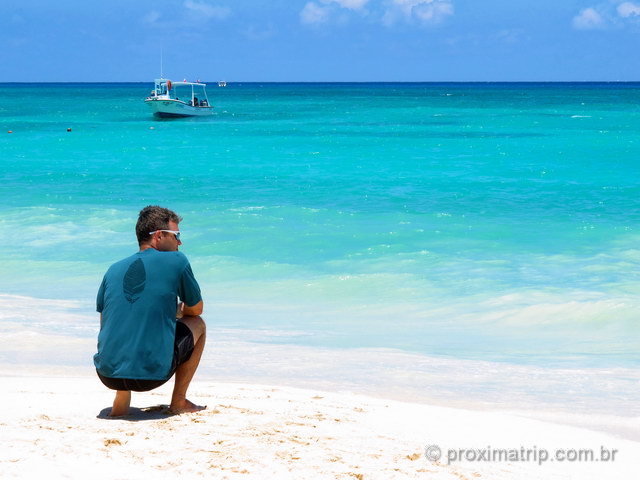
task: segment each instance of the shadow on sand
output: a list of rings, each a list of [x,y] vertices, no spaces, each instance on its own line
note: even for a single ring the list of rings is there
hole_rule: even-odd
[[[122,420],[134,422],[165,419],[177,415],[169,410],[169,405],[157,405],[155,406],[141,408],[133,407],[130,408],[130,413],[127,415],[115,417],[110,417],[109,415],[112,409],[111,407],[104,408],[96,417],[100,419],[111,420]]]

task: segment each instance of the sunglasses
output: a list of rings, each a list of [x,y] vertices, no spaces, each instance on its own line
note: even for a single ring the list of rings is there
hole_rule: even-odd
[[[168,230],[167,230],[161,229],[163,230],[158,230],[150,232],[149,231],[149,235],[152,235],[158,232],[165,232],[174,234],[174,235],[176,238],[176,240],[180,240],[180,231]]]

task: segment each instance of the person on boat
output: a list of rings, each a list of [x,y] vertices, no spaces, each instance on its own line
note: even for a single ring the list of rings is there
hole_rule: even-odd
[[[193,101],[193,106],[199,106],[199,102],[198,98],[194,96]]]
[[[139,246],[138,252],[113,264],[105,274],[97,294],[97,310],[100,314],[100,329],[98,337],[98,351],[93,360],[99,377],[106,387],[116,391],[110,416],[128,415],[130,409],[131,391],[148,391],[163,385],[175,374],[175,382],[169,410],[174,413],[194,412],[204,409],[185,398],[187,390],[199,364],[206,340],[206,327],[201,315],[203,311],[201,292],[186,256],[177,250],[181,244],[178,224],[182,219],[174,211],[158,206],[148,206],[140,211],[136,226],[136,234]]]

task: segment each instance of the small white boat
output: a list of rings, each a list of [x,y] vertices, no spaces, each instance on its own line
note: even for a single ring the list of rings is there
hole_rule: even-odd
[[[212,115],[214,106],[210,106],[206,92],[206,84],[198,82],[173,82],[170,80],[162,78],[155,80],[154,90],[152,90],[150,96],[145,99],[145,103],[149,106],[155,116],[164,117],[177,117],[200,116]]]

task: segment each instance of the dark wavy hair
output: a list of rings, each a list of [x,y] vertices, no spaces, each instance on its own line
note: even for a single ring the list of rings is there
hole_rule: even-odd
[[[139,245],[150,242],[150,237],[149,232],[165,229],[169,229],[169,222],[172,221],[177,224],[183,219],[173,211],[163,207],[157,206],[147,206],[140,211],[136,227],[136,234]]]

